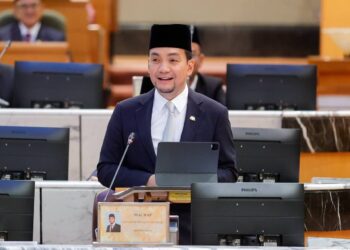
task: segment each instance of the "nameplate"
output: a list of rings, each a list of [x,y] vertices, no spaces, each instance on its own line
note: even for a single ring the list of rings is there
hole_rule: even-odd
[[[98,205],[98,241],[102,243],[129,244],[165,243],[168,243],[169,239],[169,202],[150,203],[146,202],[139,203],[129,202],[100,202]]]
[[[191,192],[189,191],[169,191],[169,195],[168,200],[173,203],[191,203]]]

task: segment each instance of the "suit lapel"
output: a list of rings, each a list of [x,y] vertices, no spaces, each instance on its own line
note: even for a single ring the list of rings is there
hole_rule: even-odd
[[[16,22],[12,24],[11,31],[11,39],[14,41],[22,41],[23,39],[21,35],[19,27],[17,22]]]
[[[151,159],[152,162],[155,163],[156,156],[155,153],[152,140],[151,133],[151,121],[153,104],[154,94],[154,90],[147,93],[146,93],[140,101],[140,106],[135,112],[136,119],[137,123],[137,136],[140,137],[140,141],[143,143],[146,150]]]
[[[187,108],[185,119],[184,126],[181,137],[181,141],[192,141],[196,137],[196,133],[198,129],[199,123],[200,125],[201,114],[202,112],[200,108],[200,103],[202,103],[195,98],[195,94],[193,90],[189,89]]]
[[[45,34],[42,24],[37,35],[36,40],[40,40],[44,41],[48,39],[45,38]]]

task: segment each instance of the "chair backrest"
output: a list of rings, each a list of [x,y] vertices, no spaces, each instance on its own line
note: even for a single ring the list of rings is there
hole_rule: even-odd
[[[45,10],[44,12],[41,20],[42,24],[60,31],[64,33],[66,32],[66,20],[64,16],[58,12],[53,10]],[[0,13],[0,27],[8,24],[15,21],[16,19],[14,15],[12,10],[7,10]]]

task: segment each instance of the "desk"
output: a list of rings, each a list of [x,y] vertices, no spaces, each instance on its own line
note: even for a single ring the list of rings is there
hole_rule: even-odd
[[[55,181],[36,182],[35,194],[34,240],[46,244],[91,244],[92,212],[93,200],[96,193],[104,189],[98,182]],[[305,184],[305,203],[307,208],[312,212],[306,215],[306,222],[310,229],[315,229],[315,227],[309,224],[317,218],[321,220],[322,218],[326,219],[324,225],[334,225],[334,221],[341,223],[345,231],[350,225],[348,218],[349,211],[344,210],[340,210],[340,213],[333,209],[332,200],[328,197],[333,197],[334,204],[343,204],[339,207],[347,206],[350,193],[350,185],[338,184]],[[328,209],[332,210],[329,217],[323,217],[325,210],[322,210],[322,204],[327,204]],[[315,231],[305,234],[312,236]],[[40,229],[42,229],[42,237],[40,240]],[[333,235],[326,234],[322,237],[328,237]],[[315,245],[318,239],[313,239]],[[350,242],[347,242],[347,246],[350,246]],[[338,195],[340,191],[344,194]],[[40,216],[42,225],[40,226]],[[42,212],[40,213],[40,207]],[[2,247],[0,242],[0,248]]]
[[[282,127],[301,128],[307,132],[303,134],[302,143],[302,151],[300,165],[300,181],[305,183],[310,182],[312,177],[350,177],[350,133],[347,128],[350,126],[350,111],[287,111],[283,112],[279,111],[229,111],[229,119],[233,127],[281,128]],[[24,109],[0,109],[0,124],[5,125],[49,126],[50,127],[70,127],[70,135],[69,180],[85,180],[96,167],[99,157],[100,150],[108,123],[113,110],[46,110]],[[306,142],[311,138],[311,145],[317,148],[316,153],[311,153]],[[343,150],[336,150],[340,143],[342,144]],[[336,137],[334,137],[334,131],[336,131]]]
[[[318,77],[317,94],[320,95],[350,95],[350,60],[346,59],[335,59],[324,57],[318,57],[314,56],[308,58],[308,63],[317,65],[318,73]]]
[[[46,42],[30,43],[16,42],[12,42],[10,47],[4,55],[2,59],[1,58],[2,63],[14,65],[15,61],[36,61],[59,62],[69,62],[70,60],[69,47],[67,42]],[[0,41],[0,51],[4,48],[5,43]]]
[[[226,70],[227,64],[234,64],[232,63],[241,64],[294,64],[298,65],[303,64],[307,64],[307,58],[289,58],[267,57],[207,57],[204,61],[202,66],[200,70],[201,73],[219,77],[226,81]],[[112,65],[109,70],[111,74],[112,82],[121,83],[127,83],[131,84],[131,77],[137,75],[146,75],[148,71],[147,66],[148,56],[144,55],[125,56],[121,55],[117,55],[113,57]]]
[[[142,76],[148,74],[147,65],[148,56],[144,55],[135,55],[131,56],[115,55],[112,64],[108,70],[110,76],[112,103],[113,103],[132,96],[132,76]],[[219,77],[226,83],[226,68],[228,63],[269,64],[307,64],[306,58],[293,58],[259,57],[206,57],[200,71],[201,73]]]
[[[302,136],[300,170],[300,182],[310,182],[312,177],[350,177],[350,133],[348,129],[350,125],[350,112],[346,111],[328,112],[324,111],[312,112],[284,112],[282,120],[282,127],[287,128],[299,128],[302,132]]]
[[[35,183],[34,233],[34,240],[46,244],[87,244],[91,243],[92,214],[93,202],[96,193],[101,191],[105,188],[97,182],[63,181],[43,181]]]

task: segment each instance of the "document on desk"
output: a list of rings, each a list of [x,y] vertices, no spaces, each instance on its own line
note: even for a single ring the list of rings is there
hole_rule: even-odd
[[[99,243],[131,244],[168,243],[169,239],[169,202],[152,203],[146,202],[139,203],[135,202],[101,202],[98,206],[98,239]]]

